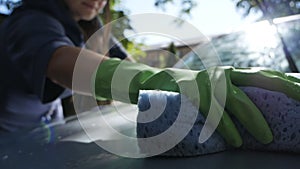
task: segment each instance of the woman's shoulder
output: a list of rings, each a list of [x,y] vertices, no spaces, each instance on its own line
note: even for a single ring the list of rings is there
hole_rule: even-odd
[[[47,28],[61,29],[63,30],[64,29],[62,25],[59,20],[47,13],[42,11],[31,9],[27,9],[29,10],[20,10],[14,11],[11,15],[7,17],[1,25],[2,29],[11,30],[20,29],[25,32],[26,32],[27,29],[28,31],[32,30]]]
[[[19,22],[26,22],[26,24],[33,24],[33,25],[41,22],[43,23],[47,21],[58,22],[60,21],[55,18],[55,17],[45,12],[38,10],[33,9],[29,9],[25,10],[17,10],[11,14],[12,15],[8,17],[11,18],[12,21]]]

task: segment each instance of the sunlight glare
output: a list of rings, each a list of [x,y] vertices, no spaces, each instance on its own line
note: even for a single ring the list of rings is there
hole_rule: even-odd
[[[269,25],[271,24],[267,21],[262,21],[264,22],[260,22],[251,26],[246,29],[246,41],[250,44],[249,47],[254,49],[255,50],[260,50],[266,48],[276,48],[276,47],[278,44],[278,39],[276,35],[276,27],[273,25]]]

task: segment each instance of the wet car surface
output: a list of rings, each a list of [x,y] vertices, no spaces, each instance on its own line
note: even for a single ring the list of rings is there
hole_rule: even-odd
[[[299,154],[245,151],[234,150],[200,156],[181,158],[155,157],[142,159],[126,158],[115,155],[102,148],[96,143],[100,141],[105,142],[115,143],[116,146],[122,142],[118,135],[113,135],[109,133],[101,132],[106,130],[103,124],[102,114],[107,121],[116,121],[119,117],[114,106],[110,105],[97,110],[91,110],[77,116],[68,118],[64,124],[58,124],[50,126],[45,126],[35,129],[34,131],[2,135],[0,143],[0,168],[7,169],[27,168],[34,169],[66,169],[89,169],[104,168],[137,169],[143,168],[147,169],[158,168],[182,168],[187,167],[192,169],[195,168],[216,169],[220,168],[229,169],[235,168],[244,169],[262,168],[267,169],[280,169],[293,168],[300,165]],[[135,126],[131,121],[121,120],[111,125],[121,133],[131,136],[135,136]],[[137,106],[120,103],[116,103],[120,112],[124,112],[129,116],[135,117],[137,114]]]

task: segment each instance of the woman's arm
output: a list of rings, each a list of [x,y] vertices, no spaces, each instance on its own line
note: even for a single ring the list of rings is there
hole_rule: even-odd
[[[87,95],[91,95],[92,92],[90,83],[93,74],[96,70],[99,64],[104,60],[108,59],[108,57],[99,54],[90,50],[84,49],[77,47],[64,46],[57,49],[54,53],[49,62],[47,70],[47,77],[56,83],[64,87],[71,89],[76,92]],[[76,85],[72,85],[73,80],[73,75],[75,68],[76,65],[76,71],[80,72],[80,80],[82,80],[86,83],[76,83]]]

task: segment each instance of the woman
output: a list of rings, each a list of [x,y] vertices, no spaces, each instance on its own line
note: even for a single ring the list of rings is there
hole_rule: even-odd
[[[0,122],[1,130],[10,131],[30,126],[35,126],[39,120],[45,122],[53,119],[56,115],[61,117],[61,111],[60,99],[71,94],[70,90],[65,90],[64,85],[58,85],[48,78],[47,75],[55,74],[51,68],[52,62],[48,63],[53,54],[53,56],[70,49],[64,48],[57,51],[55,50],[62,47],[72,47],[72,52],[77,52],[81,49],[76,47],[84,47],[84,41],[89,38],[92,34],[102,26],[97,16],[103,9],[107,1],[70,1],[50,0],[46,1],[34,0],[24,0],[22,6],[16,9],[11,16],[6,19],[1,26],[1,52],[6,51],[4,55],[1,55],[1,67],[2,77],[6,79],[1,85],[1,115]],[[111,38],[110,43],[113,47],[109,52],[111,57],[117,57],[124,59],[132,60],[115,39]],[[74,62],[77,58],[66,58],[67,62]],[[66,74],[61,74],[63,79]],[[50,66],[47,72],[47,65]],[[11,73],[4,73],[6,71]]]
[[[139,89],[156,89],[180,92],[191,98],[195,103],[200,105],[199,111],[208,114],[210,105],[217,106],[216,111],[223,111],[221,106],[214,99],[210,92],[209,76],[206,71],[195,71],[191,72],[173,69],[157,69],[140,64],[113,59],[84,48],[84,39],[82,31],[83,27],[79,27],[78,22],[83,21],[93,21],[106,4],[107,0],[24,0],[23,5],[16,10],[1,26],[0,60],[1,78],[4,79],[0,86],[1,97],[0,104],[0,129],[8,131],[13,131],[38,124],[42,121],[46,121],[48,117],[60,108],[59,100],[71,89],[76,92],[97,97],[104,97],[132,103],[137,103]],[[226,67],[220,67],[215,71],[224,73],[226,77],[226,87],[220,87],[227,92],[226,98],[225,111],[217,129],[229,144],[240,147],[242,141],[237,130],[226,112],[227,111],[236,117],[256,139],[263,143],[268,143],[272,141],[272,133],[260,112],[244,93],[238,89],[235,85],[245,86],[250,85],[284,92],[296,99],[300,100],[299,92],[297,84],[298,80],[270,70],[242,69],[237,69]],[[89,82],[84,85],[76,85],[72,87],[72,79],[75,66],[79,55],[84,62],[77,67],[83,75],[81,80]],[[117,85],[113,84],[113,78],[116,72],[120,72],[120,81]],[[128,87],[123,84],[123,80],[129,79],[132,71],[135,75]],[[184,90],[179,89],[183,85],[188,85],[196,83],[196,88],[188,87]],[[273,83],[282,84],[270,86],[266,83]],[[196,99],[199,93],[201,102]],[[129,94],[130,101],[124,96]],[[294,88],[285,88],[286,84]],[[116,55],[122,59],[121,53]]]

